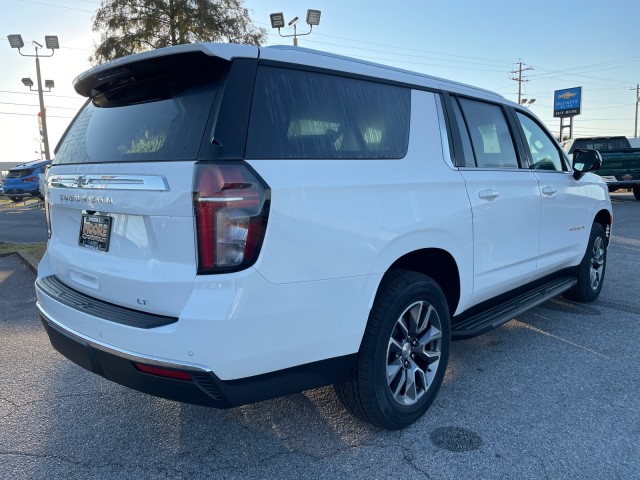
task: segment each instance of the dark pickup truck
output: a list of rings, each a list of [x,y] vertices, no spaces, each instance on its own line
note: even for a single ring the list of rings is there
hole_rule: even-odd
[[[561,145],[569,155],[576,149],[588,148],[598,150],[603,158],[602,168],[595,172],[607,182],[610,193],[623,188],[632,190],[636,199],[640,201],[640,148],[631,148],[629,140],[625,137],[591,137],[568,140]]]

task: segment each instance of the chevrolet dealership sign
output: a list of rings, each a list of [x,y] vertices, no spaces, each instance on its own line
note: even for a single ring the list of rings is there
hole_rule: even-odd
[[[581,86],[567,89],[554,91],[554,117],[570,117],[581,113]]]

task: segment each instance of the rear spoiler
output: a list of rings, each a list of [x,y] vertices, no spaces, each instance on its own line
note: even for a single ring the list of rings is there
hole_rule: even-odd
[[[120,58],[95,67],[79,75],[72,83],[77,93],[85,97],[93,97],[99,94],[104,90],[136,80],[138,76],[147,74],[153,71],[160,71],[178,68],[195,57],[215,57],[223,60],[230,61],[235,58],[258,58],[259,48],[255,46],[233,44],[211,43],[197,43],[168,47],[149,51]]]

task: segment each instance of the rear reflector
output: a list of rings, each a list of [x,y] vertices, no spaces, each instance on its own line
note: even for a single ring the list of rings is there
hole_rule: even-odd
[[[181,380],[188,381],[192,380],[192,376],[189,372],[164,368],[155,366],[147,365],[135,362],[134,361],[133,365],[138,371],[149,374],[153,375],[177,380]]]

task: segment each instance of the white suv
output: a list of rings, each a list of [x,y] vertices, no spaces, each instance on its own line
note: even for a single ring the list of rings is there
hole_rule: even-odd
[[[36,281],[39,312],[54,347],[74,362],[117,383],[170,399],[220,407],[235,406],[333,383],[349,411],[383,428],[401,428],[417,420],[433,401],[447,368],[450,340],[476,336],[561,293],[579,301],[595,300],[602,286],[612,216],[607,186],[589,171],[599,167],[597,151],[577,151],[572,165],[555,140],[530,112],[491,92],[436,78],[301,48],[195,44],[157,50],[120,59],[83,73],[73,83],[78,93],[89,98],[59,144],[47,181],[50,239]]]

